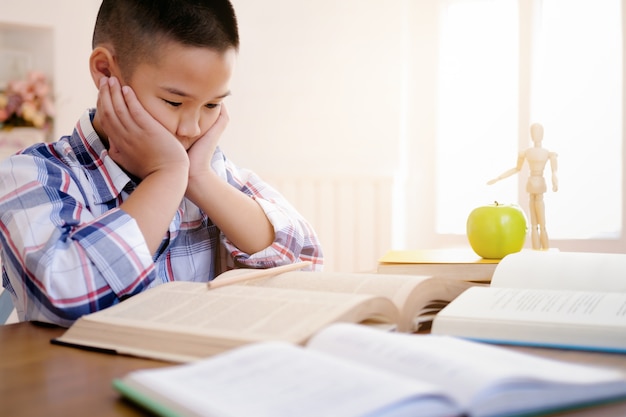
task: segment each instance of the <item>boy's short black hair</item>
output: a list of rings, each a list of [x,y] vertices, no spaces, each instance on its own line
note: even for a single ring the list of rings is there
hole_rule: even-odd
[[[109,44],[113,47],[121,70],[130,76],[136,64],[144,61],[157,59],[158,47],[165,41],[173,41],[189,46],[210,48],[222,52],[232,48],[239,50],[239,39],[236,15],[230,1],[226,0],[103,0],[97,16],[93,37],[92,46]]]

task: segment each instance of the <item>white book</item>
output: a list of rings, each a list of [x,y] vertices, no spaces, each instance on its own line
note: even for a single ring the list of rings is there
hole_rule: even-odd
[[[432,334],[451,335],[492,342],[604,351],[626,352],[626,254],[523,251],[506,257],[498,264],[489,287],[475,287],[468,289],[438,313],[433,322]]]
[[[432,417],[470,415],[474,417],[538,415],[626,398],[626,380],[624,374],[616,370],[572,364],[515,352],[499,347],[443,336],[383,332],[363,325],[340,323],[327,327],[302,346],[280,342],[262,342],[241,347],[196,362],[168,367],[135,371],[114,382],[114,386],[126,397],[162,416],[261,417]]]

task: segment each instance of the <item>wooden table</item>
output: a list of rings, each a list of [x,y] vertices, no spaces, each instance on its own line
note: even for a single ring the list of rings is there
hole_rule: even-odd
[[[18,323],[0,327],[0,415],[16,417],[29,416],[67,417],[78,416],[138,416],[145,415],[142,411],[123,401],[112,387],[111,382],[113,378],[120,377],[133,370],[141,368],[151,368],[172,364],[163,362],[93,352],[51,344],[49,340],[63,333],[63,328],[37,326],[31,323]]]
[[[147,414],[125,401],[112,389],[111,382],[115,377],[120,377],[135,369],[167,366],[171,363],[93,352],[50,344],[50,339],[60,335],[65,329],[39,326],[29,323],[19,323],[0,327],[0,415],[15,417],[34,416],[61,417],[86,416],[92,417],[105,416],[141,416]],[[518,350],[578,363],[589,363],[621,369],[626,372],[626,355],[529,348],[513,348]],[[573,417],[601,417],[626,416],[626,401],[558,415]]]

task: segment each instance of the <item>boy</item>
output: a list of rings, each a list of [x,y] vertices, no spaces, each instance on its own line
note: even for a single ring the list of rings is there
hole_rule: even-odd
[[[322,255],[318,239],[310,226],[283,197],[249,171],[237,167],[224,156],[217,145],[229,119],[223,100],[230,94],[229,84],[239,43],[236,18],[229,0],[103,0],[95,26],[89,70],[99,91],[96,109],[84,113],[73,133],[55,143],[34,145],[0,164],[0,237],[2,245],[3,285],[11,292],[20,320],[32,320],[68,326],[80,316],[107,307],[148,288],[170,280],[210,281],[228,265],[263,268],[304,260],[313,261],[313,269],[322,269]]]

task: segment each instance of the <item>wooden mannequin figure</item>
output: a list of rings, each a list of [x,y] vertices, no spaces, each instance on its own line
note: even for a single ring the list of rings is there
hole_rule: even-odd
[[[528,164],[530,173],[527,183],[526,190],[529,194],[529,205],[531,224],[532,249],[536,250],[549,250],[549,240],[545,224],[545,208],[543,196],[547,189],[546,182],[543,176],[544,169],[548,161],[550,161],[552,189],[555,193],[558,189],[557,166],[557,153],[549,151],[542,147],[543,133],[543,128],[541,124],[535,123],[530,128],[531,136],[534,146],[522,151],[518,155],[517,166],[504,172],[496,178],[488,181],[488,185],[494,184],[498,181],[520,172],[525,160]]]

